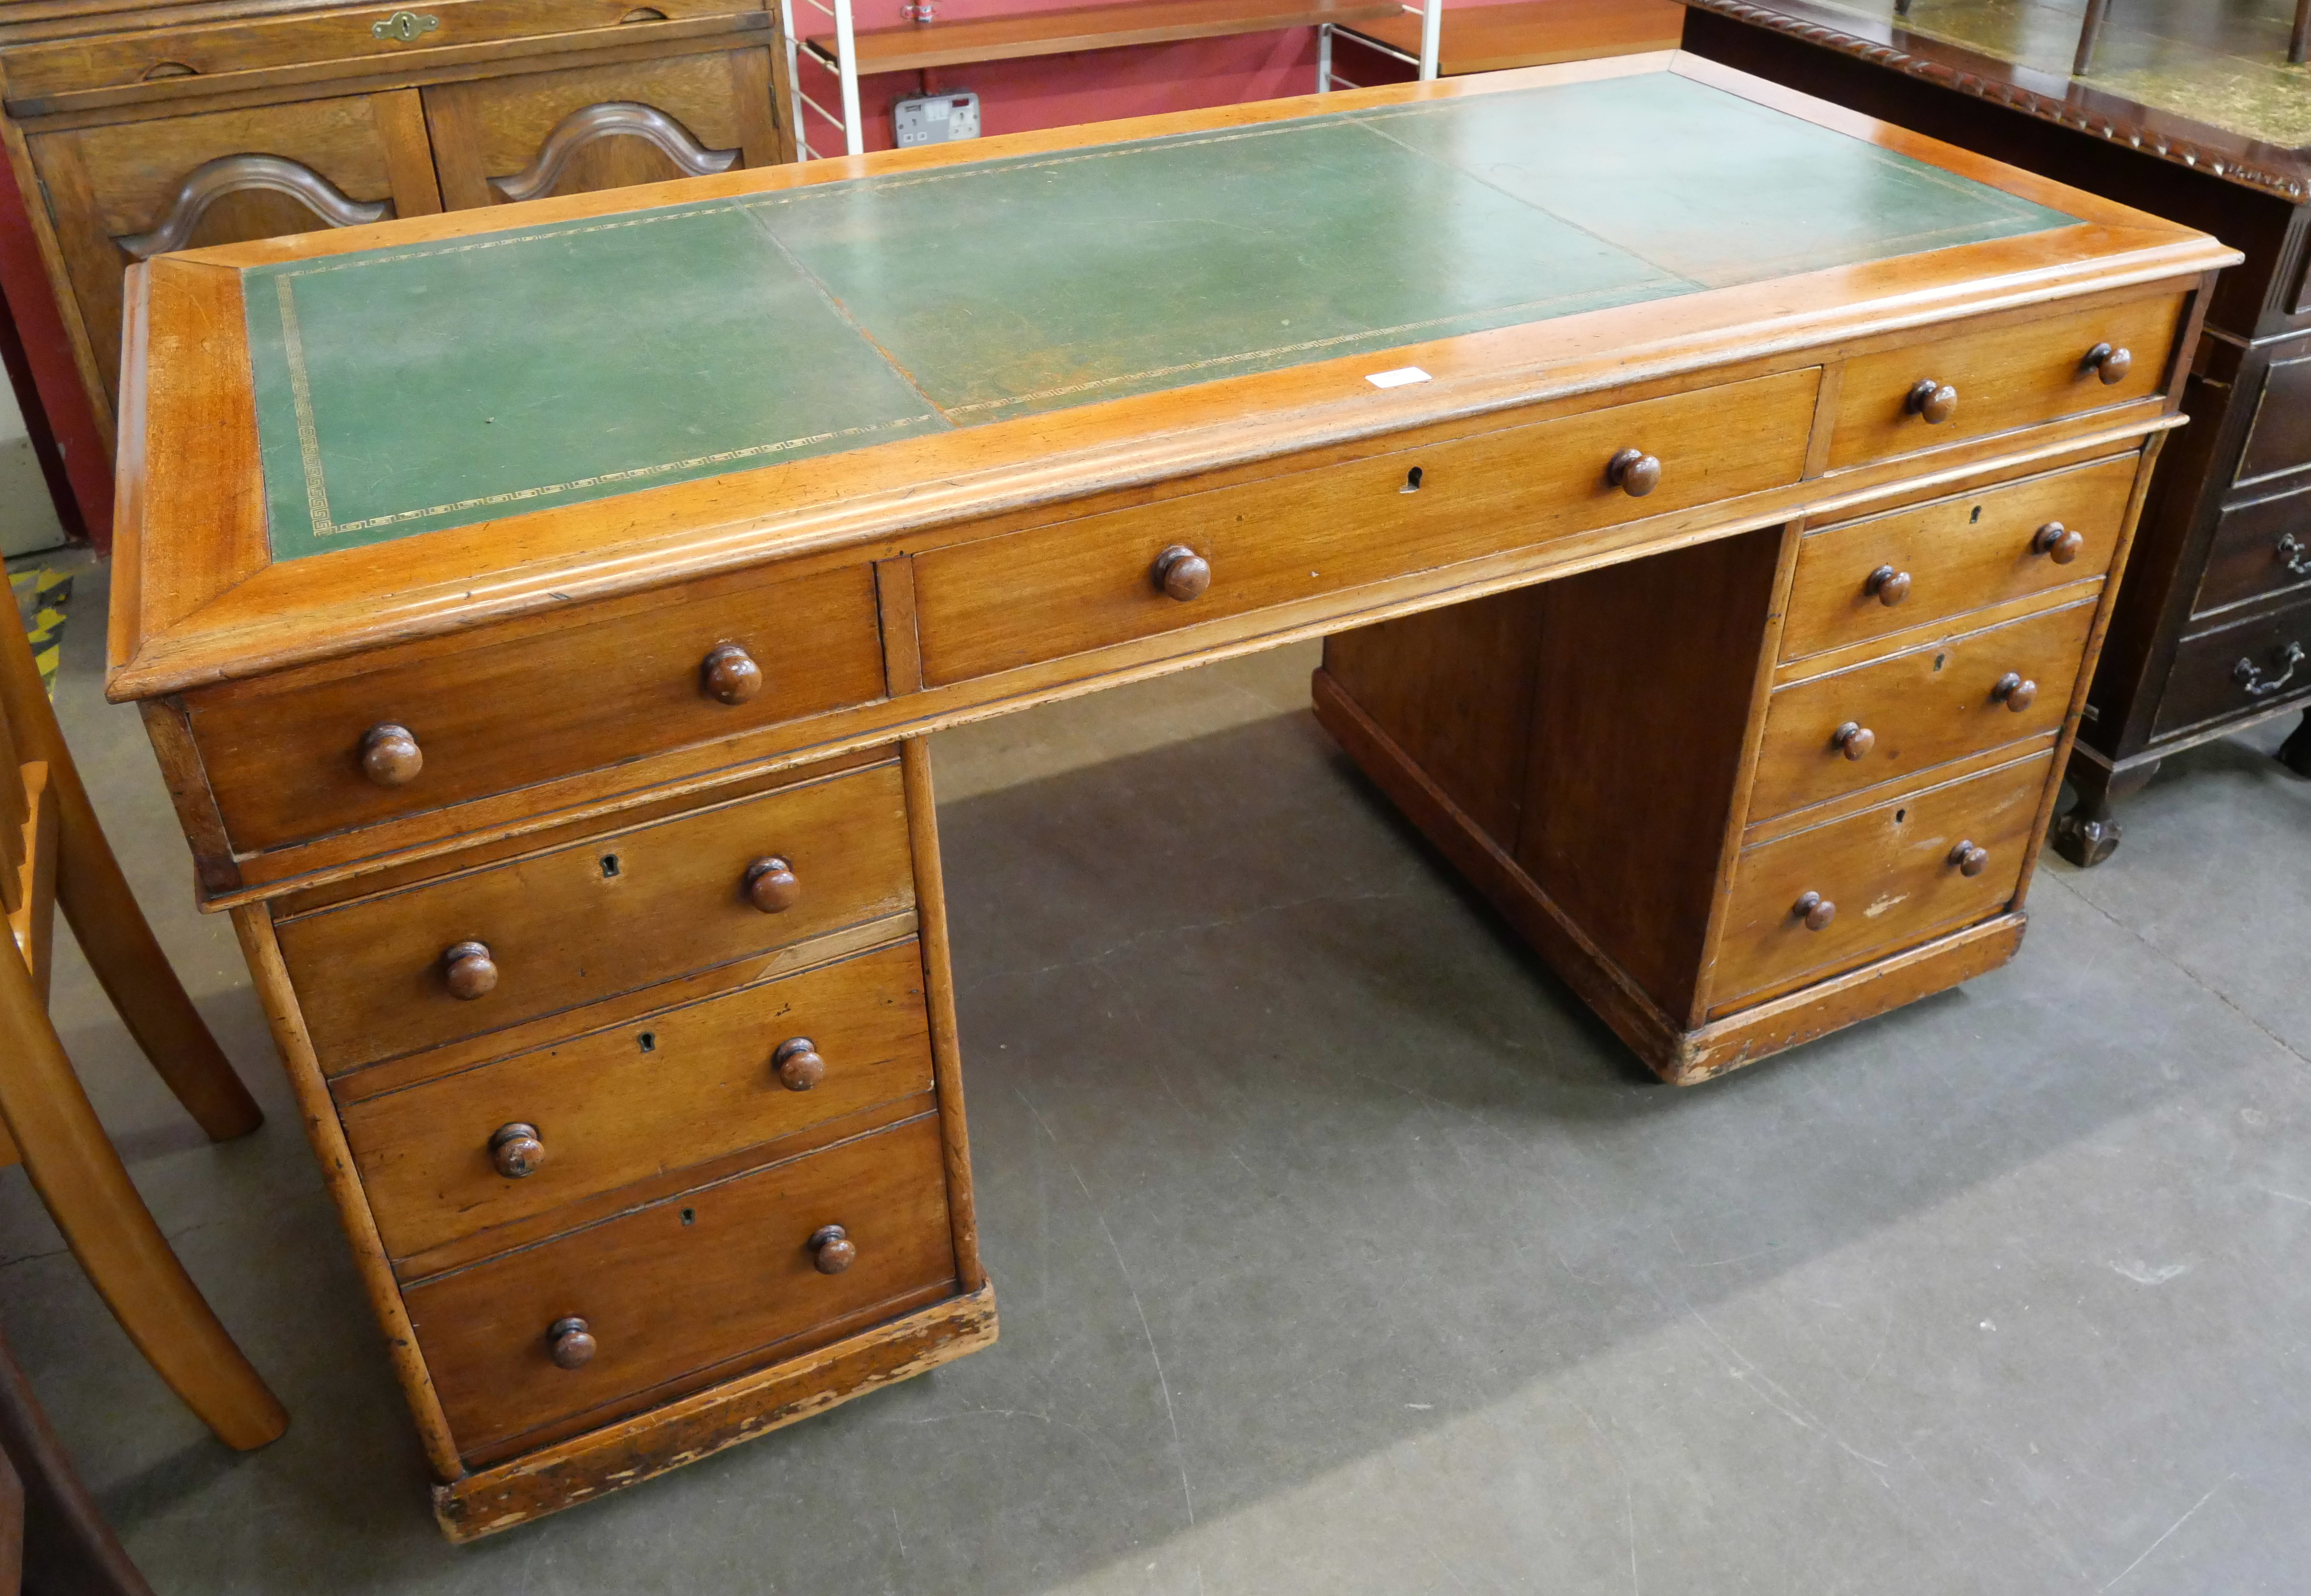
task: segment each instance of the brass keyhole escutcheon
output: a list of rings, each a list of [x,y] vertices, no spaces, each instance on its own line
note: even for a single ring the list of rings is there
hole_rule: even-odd
[[[406,43],[412,42],[421,35],[437,30],[440,25],[438,18],[405,10],[397,12],[388,17],[373,24],[371,30],[373,37]]]

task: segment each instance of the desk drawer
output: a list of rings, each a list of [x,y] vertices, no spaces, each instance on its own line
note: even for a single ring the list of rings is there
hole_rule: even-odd
[[[2138,461],[2130,457],[1939,501],[1810,534],[1801,541],[1782,644],[1783,658],[1796,658],[1943,618],[2022,598],[2106,571],[2121,533]]]
[[[2014,896],[2036,815],[2051,772],[2051,754],[2043,754],[1752,848],[1741,855],[1715,960],[1712,1016],[1783,990],[1842,972],[1999,912]],[[1818,929],[1810,925],[1802,902],[1810,893],[1827,901],[1834,911]],[[1958,857],[1961,843],[1984,850],[1977,875],[1967,876]]]
[[[2153,724],[2153,737],[2177,733],[2227,717],[2255,714],[2311,695],[2311,596],[2302,601],[2183,640],[2178,645]]]
[[[233,847],[248,852],[521,787],[880,697],[885,685],[872,568],[864,564],[784,578],[755,570],[515,625],[504,641],[439,641],[197,692],[187,697],[187,722]],[[759,672],[754,694],[728,702],[710,689],[708,656],[725,643],[739,646]],[[404,728],[416,746],[415,760],[364,759],[370,732],[381,725]],[[745,691],[743,668],[721,681],[733,696]]]
[[[2195,615],[2311,584],[2311,488],[2294,493],[2234,506],[2222,513],[2193,607]]]
[[[630,829],[606,832],[536,854],[289,919],[279,924],[280,946],[321,1065],[329,1073],[491,1031],[909,908],[914,901],[901,771],[894,761]],[[795,880],[791,905],[765,912],[750,901],[746,880],[755,860],[784,859]],[[449,949],[478,943],[495,977],[489,982],[470,958],[454,979],[475,996],[453,996]]]
[[[717,0],[658,0],[642,8],[624,0],[427,0],[417,4],[179,29],[114,31],[86,39],[23,46],[4,54],[9,108],[22,114],[54,96],[90,91],[332,63],[388,70],[395,61],[449,48],[618,29],[630,15],[644,21],[751,13],[759,26],[767,19],[759,8]],[[656,31],[625,26],[637,43]],[[179,85],[193,92],[208,87],[197,81]]]
[[[1598,528],[1792,484],[1801,476],[1818,371],[1810,369],[1498,431],[970,543],[920,556],[914,572],[926,677],[946,684]],[[1156,573],[1159,554],[1179,545],[1209,563],[1209,589],[1184,602],[1166,596]],[[1633,497],[1608,481],[1607,464],[1623,448],[1644,449],[1661,461],[1659,485],[1646,497]]]
[[[955,1277],[937,1116],[927,1113],[889,1129],[671,1199],[523,1251],[417,1284],[404,1293],[415,1333],[460,1452],[470,1458],[511,1438],[583,1414],[591,1424],[796,1352],[866,1318],[879,1305],[936,1292]],[[594,1353],[575,1368],[558,1365],[549,1333],[559,1321],[583,1319]],[[829,1225],[842,1226],[856,1257],[841,1273],[822,1273],[810,1240]]]
[[[1837,397],[1829,461],[1832,469],[2062,418],[2069,414],[2154,397],[2163,389],[2184,301],[2176,296],[2137,301],[1946,336],[1853,358],[1845,364]],[[1947,420],[1933,424],[1909,408],[1909,395],[1923,381],[1956,389],[1956,404]],[[2103,343],[2129,351],[2132,359],[2124,379],[2107,385],[2086,362],[2090,351]]]
[[[702,1163],[933,1088],[920,948],[912,940],[345,1106],[340,1113],[388,1253],[397,1260],[676,1169]],[[526,1172],[509,1176],[494,1160],[497,1132],[517,1124],[531,1127],[537,1148]]]
[[[2097,605],[2092,597],[2018,621],[1955,636],[1876,661],[1778,688],[1769,702],[1749,812],[1753,822],[1920,772],[1951,760],[2054,730],[2064,718]],[[2000,696],[2001,680],[2010,674],[2035,686],[2025,709],[2012,710],[2013,694]],[[1838,733],[1851,724],[1868,740],[1862,757],[1850,758]]]

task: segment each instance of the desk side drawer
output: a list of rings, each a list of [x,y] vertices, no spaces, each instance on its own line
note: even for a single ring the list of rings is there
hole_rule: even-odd
[[[872,567],[861,563],[787,579],[758,571],[702,581],[516,628],[519,634],[493,642],[418,645],[187,694],[187,720],[233,848],[249,852],[514,789],[874,699],[885,689]],[[728,702],[709,690],[707,656],[724,643],[740,647],[760,674],[753,696]],[[405,728],[419,750],[415,770],[371,772],[363,754],[370,731],[383,725]]]
[[[1801,472],[1819,371],[1809,369],[1546,421],[986,539],[923,554],[914,564],[925,676],[933,685],[960,681],[1594,528],[1795,483]],[[1184,602],[1167,596],[1156,573],[1159,554],[1179,545],[1209,563],[1209,589]],[[1643,449],[1661,461],[1660,484],[1647,497],[1633,497],[1608,481],[1607,465],[1622,448]]]
[[[2011,602],[2106,571],[2121,534],[2139,460],[2129,457],[1915,507],[1808,534],[1801,545],[1783,637],[1782,656],[1791,660],[1940,619]]]
[[[516,1451],[504,1443],[563,1421],[586,1427],[789,1355],[878,1319],[882,1304],[900,1313],[955,1280],[937,1115],[929,1112],[888,1129],[670,1199],[545,1243],[414,1285],[404,1295],[418,1341],[461,1454]],[[557,1322],[582,1319],[595,1351],[575,1368],[558,1365],[549,1334]],[[839,1273],[822,1273],[810,1239],[828,1225],[842,1225],[856,1258]]]
[[[388,1254],[397,1260],[683,1167],[704,1163],[851,1114],[931,1091],[932,1075],[920,948],[914,939],[344,1106],[340,1114]],[[528,1126],[540,1152],[504,1173],[493,1139],[506,1127]]]
[[[280,921],[278,938],[317,1054],[328,1074],[501,1028],[904,910],[914,903],[902,775],[894,761],[622,831],[613,830],[523,858]],[[756,860],[785,859],[796,887],[791,905],[765,912],[749,898],[747,874]],[[461,1001],[451,988],[483,985],[474,966],[453,977],[449,950],[478,943],[493,972],[485,989]]]
[[[1785,989],[1838,973],[2001,911],[2013,897],[2052,762],[2048,753],[1749,849],[1741,855],[1715,957],[1712,1017]],[[1835,906],[1826,924],[1809,926],[1804,902],[1810,893]],[[1961,844],[1985,853],[1976,875],[1964,874]]]
[[[1953,334],[1853,358],[1844,367],[1827,465],[1835,469],[2155,397],[2163,389],[2185,301],[2180,295],[2103,306],[2036,320]],[[1956,406],[1947,420],[1934,424],[1910,408],[1909,395],[1922,382],[1956,389]],[[2126,376],[2107,385],[2086,362],[2090,351],[2104,343],[2130,352]]]
[[[1749,814],[1755,822],[1922,772],[1948,762],[2056,730],[2063,721],[2098,601],[2092,597],[2018,621],[1957,635],[1864,665],[1778,687],[1770,698]],[[1999,693],[2010,674],[2034,686],[2024,709],[2010,709],[2016,694]],[[1847,756],[1856,739],[1838,736],[1849,725],[1869,738],[1862,758]]]

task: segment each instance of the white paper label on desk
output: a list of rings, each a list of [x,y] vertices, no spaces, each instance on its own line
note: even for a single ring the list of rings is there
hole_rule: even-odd
[[[1418,367],[1404,367],[1366,376],[1365,380],[1382,389],[1431,380],[1430,375]]]

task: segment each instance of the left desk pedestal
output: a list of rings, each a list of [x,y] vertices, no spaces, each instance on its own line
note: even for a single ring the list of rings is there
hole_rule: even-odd
[[[458,853],[232,911],[303,1115],[436,1472],[435,1510],[452,1539],[471,1539],[664,1471],[991,1343],[994,1298],[978,1260],[928,760],[920,741],[779,772],[638,820],[613,816],[485,859]]]

